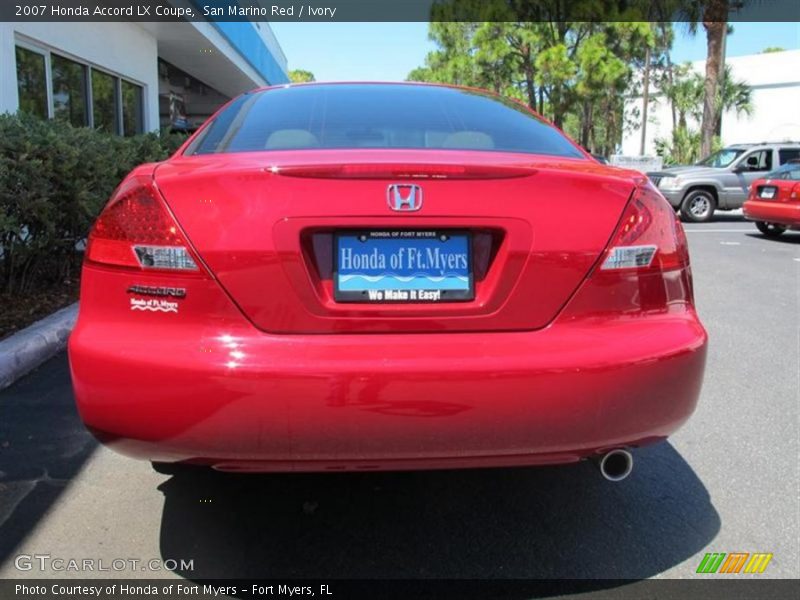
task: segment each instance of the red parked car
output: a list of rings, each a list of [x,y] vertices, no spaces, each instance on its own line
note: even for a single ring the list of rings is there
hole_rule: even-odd
[[[117,189],[90,233],[82,281],[80,313],[69,347],[75,394],[82,419],[96,436],[115,450],[152,461],[161,473],[189,463],[238,472],[444,468],[567,463],[595,457],[608,479],[624,479],[633,464],[627,449],[663,440],[685,422],[695,408],[703,377],[707,336],[695,310],[686,237],[671,207],[643,175],[599,164],[551,125],[521,105],[481,91],[419,84],[313,84],[262,89],[240,96],[221,109],[169,161],[137,167]]]
[[[788,229],[800,229],[800,161],[794,160],[768,174],[765,178],[754,181],[751,185],[748,199],[743,206],[743,211],[745,218],[755,221],[756,226],[760,232],[769,237],[779,237]]]

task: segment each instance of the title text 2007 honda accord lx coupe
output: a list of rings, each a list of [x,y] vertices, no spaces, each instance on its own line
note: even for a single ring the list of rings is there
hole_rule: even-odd
[[[476,90],[420,84],[314,84],[261,89],[238,97],[220,110],[169,161],[139,166],[119,186],[90,232],[83,275],[79,319],[68,344],[77,404],[85,424],[102,441],[122,453],[150,460],[163,472],[188,463],[241,472],[435,468],[554,464],[596,458],[609,479],[623,479],[632,467],[628,449],[665,439],[692,414],[701,388],[707,336],[696,314],[686,238],[672,208],[642,174],[601,165],[548,123],[519,104]]]

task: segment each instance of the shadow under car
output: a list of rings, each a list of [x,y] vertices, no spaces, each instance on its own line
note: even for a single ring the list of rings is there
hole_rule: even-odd
[[[579,590],[618,586],[612,580],[649,578],[693,556],[713,540],[720,528],[720,520],[701,481],[669,442],[634,451],[637,464],[632,475],[621,484],[610,483],[589,463],[558,467],[380,473],[233,475],[203,469],[174,476],[159,486],[165,497],[160,546],[162,556],[193,560],[193,570],[177,573],[192,580],[233,578],[352,579],[450,579],[599,580],[577,584]]]

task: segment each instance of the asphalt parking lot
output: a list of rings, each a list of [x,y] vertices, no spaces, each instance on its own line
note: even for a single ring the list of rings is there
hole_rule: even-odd
[[[696,415],[670,442],[636,451],[633,476],[619,484],[608,483],[588,464],[554,468],[438,472],[255,476],[245,477],[210,473],[169,477],[154,473],[148,464],[124,458],[98,446],[82,427],[73,407],[66,357],[62,354],[0,394],[0,578],[66,576],[70,573],[17,571],[14,558],[22,553],[81,558],[193,559],[193,568],[153,573],[131,569],[118,577],[178,576],[194,579],[215,577],[314,578],[345,577],[538,578],[692,578],[704,552],[772,552],[774,557],[762,577],[800,577],[800,447],[800,358],[798,354],[800,323],[800,232],[769,241],[736,214],[705,224],[688,224],[698,307],[711,339],[704,389]]]

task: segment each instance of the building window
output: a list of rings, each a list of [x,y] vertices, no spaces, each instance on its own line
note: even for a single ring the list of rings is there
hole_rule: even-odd
[[[93,126],[107,132],[116,134],[120,133],[119,120],[119,105],[117,87],[117,79],[109,74],[93,69],[91,74],[92,86]]]
[[[122,112],[123,122],[123,135],[128,136],[135,135],[143,132],[143,100],[142,87],[127,81],[122,81],[122,100],[123,108]]]
[[[57,55],[53,54],[51,58],[51,72],[53,91],[53,112],[54,118],[64,120],[78,127],[88,125],[87,108],[88,101],[86,79],[86,66]]]
[[[20,111],[44,118],[48,118],[47,84],[46,69],[46,55],[21,47],[17,46],[16,51],[17,75]]]
[[[86,64],[60,55],[26,41],[21,41],[16,47],[17,76],[20,110],[43,118],[51,117],[69,122],[75,126],[89,126],[112,133],[130,136],[143,133],[145,128],[144,109],[144,87]]]

